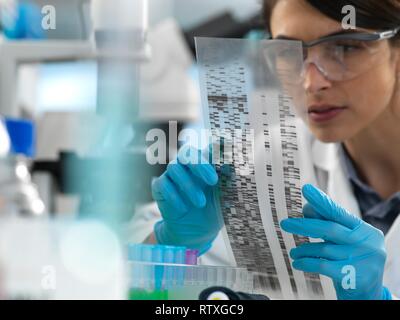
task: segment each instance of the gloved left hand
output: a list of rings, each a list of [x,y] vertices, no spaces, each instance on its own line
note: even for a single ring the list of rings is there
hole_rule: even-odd
[[[336,291],[338,299],[342,300],[349,299],[362,300],[377,299],[391,299],[390,291],[382,285],[386,253],[384,243],[384,236],[382,232],[351,214],[331,200],[326,194],[311,185],[304,185],[303,194],[309,203],[305,205],[303,212],[305,218],[292,218],[281,221],[281,226],[285,231],[295,234],[313,238],[319,238],[326,241],[317,243],[308,243],[292,250],[290,254],[293,260],[293,267],[304,272],[318,273],[332,278]]]
[[[158,243],[167,245],[184,246],[193,249],[197,249],[201,255],[209,250],[223,225],[222,217],[220,216],[218,192],[219,188],[218,183],[218,175],[213,165],[209,163],[210,153],[211,149],[204,152],[184,145],[180,150],[177,159],[172,161],[168,166],[166,172],[160,177],[154,180],[152,187],[153,198],[156,200],[163,219],[155,224],[154,231],[155,237]]]

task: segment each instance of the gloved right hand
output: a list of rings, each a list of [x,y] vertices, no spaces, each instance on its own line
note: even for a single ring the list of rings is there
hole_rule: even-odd
[[[209,250],[214,240],[217,236],[223,224],[219,216],[219,204],[216,192],[217,190],[218,176],[214,168],[204,156],[201,151],[190,147],[184,147],[179,151],[177,159],[173,161],[169,164],[165,173],[152,182],[152,194],[154,199],[157,203],[162,215],[163,220],[157,222],[154,228],[155,237],[158,243],[162,244],[180,246],[185,246],[191,249],[197,249],[202,254]]]
[[[386,258],[385,241],[383,233],[359,218],[351,214],[334,202],[324,193],[312,185],[304,185],[302,192],[308,202],[303,211],[306,218],[292,218],[281,221],[281,225],[284,230],[291,233],[303,236],[323,239],[323,242],[306,243],[292,250],[290,254],[293,260],[293,267],[304,272],[319,273],[331,278],[335,287],[338,299],[343,300],[374,300],[378,299],[391,300],[391,293],[383,284],[383,277]]]

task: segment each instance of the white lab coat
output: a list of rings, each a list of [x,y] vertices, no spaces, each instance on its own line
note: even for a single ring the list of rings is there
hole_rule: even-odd
[[[323,143],[315,139],[309,132],[305,125],[300,124],[299,145],[299,152],[301,167],[302,183],[311,183],[316,185],[324,191],[335,201],[350,212],[357,216],[361,217],[359,207],[351,188],[350,182],[346,176],[344,165],[341,160],[339,152],[340,145],[332,143],[330,144]],[[393,295],[400,296],[400,214],[386,236],[386,247],[388,256],[385,268],[384,281],[384,285],[388,287]],[[152,231],[152,227],[156,221],[160,220],[160,214],[155,203],[142,208],[135,216],[129,228],[129,234],[132,240],[137,241],[143,241]],[[200,258],[200,263],[207,265],[225,265],[234,266],[235,262],[230,259],[221,232],[210,250]]]

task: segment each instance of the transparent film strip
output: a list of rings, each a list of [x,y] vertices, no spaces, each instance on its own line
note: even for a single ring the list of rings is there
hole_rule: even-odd
[[[227,249],[232,255],[238,267],[245,268],[254,273],[267,274],[260,282],[264,282],[265,286],[281,293],[283,299],[320,299],[331,295],[332,287],[322,283],[319,274],[306,274],[292,268],[289,253],[291,249],[309,241],[309,238],[294,236],[280,229],[280,221],[289,217],[298,217],[302,215],[303,200],[301,194],[301,172],[298,154],[298,122],[305,118],[303,109],[305,98],[299,74],[303,60],[301,43],[293,41],[252,40],[211,38],[196,38],[197,59],[200,71],[200,81],[205,124],[211,133],[213,145],[218,147],[213,149],[213,154],[218,153],[218,157],[212,157],[218,171],[223,171],[228,166],[230,174],[220,174],[220,183],[219,202],[225,226],[224,231]]]

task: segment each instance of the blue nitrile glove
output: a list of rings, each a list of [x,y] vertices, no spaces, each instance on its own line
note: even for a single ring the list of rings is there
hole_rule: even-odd
[[[308,201],[303,210],[304,218],[292,218],[282,221],[281,225],[284,230],[291,233],[304,236],[323,239],[325,242],[313,243],[308,243],[292,250],[291,254],[294,268],[305,272],[318,273],[332,278],[336,291],[338,299],[342,300],[349,299],[361,300],[374,299],[382,299],[387,300],[391,299],[390,291],[382,285],[386,254],[383,233],[340,207],[321,191],[311,185],[304,185],[303,194]],[[355,277],[351,277],[354,271]]]
[[[219,215],[217,195],[216,194],[217,190],[218,176],[214,168],[203,155],[201,151],[190,147],[183,147],[178,154],[177,160],[172,161],[169,165],[165,173],[154,181],[152,185],[152,192],[154,200],[156,201],[161,212],[163,220],[158,222],[154,228],[155,236],[158,243],[170,245],[185,246],[192,249],[198,249],[201,255],[206,252],[211,246],[222,226]]]

